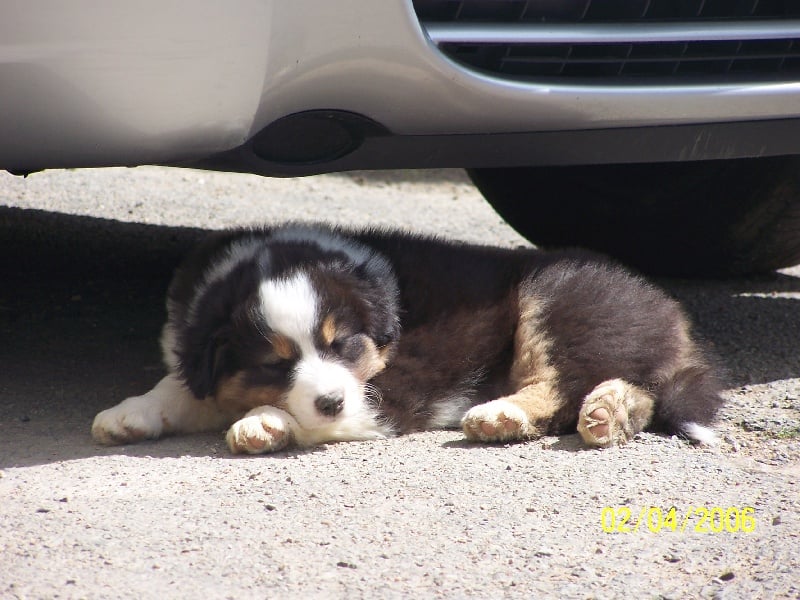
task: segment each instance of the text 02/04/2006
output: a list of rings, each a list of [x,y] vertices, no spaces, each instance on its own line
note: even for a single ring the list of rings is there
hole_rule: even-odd
[[[655,506],[643,507],[637,513],[626,506],[603,508],[601,512],[601,529],[607,533],[634,533],[648,531],[652,533],[693,531],[699,533],[753,533],[756,527],[755,509],[751,507],[720,507],[690,506],[687,510],[681,511],[675,507],[663,509]]]

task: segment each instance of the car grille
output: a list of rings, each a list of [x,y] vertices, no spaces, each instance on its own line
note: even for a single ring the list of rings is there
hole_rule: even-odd
[[[446,56],[470,68],[504,78],[530,81],[593,84],[680,84],[724,82],[783,82],[800,80],[800,0],[416,0],[414,5],[421,23],[431,39]]]

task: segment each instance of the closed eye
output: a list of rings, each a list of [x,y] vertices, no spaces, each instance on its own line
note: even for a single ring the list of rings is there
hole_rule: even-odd
[[[276,354],[271,354],[262,360],[258,367],[265,370],[287,370],[293,365],[293,361],[279,356]]]
[[[338,338],[331,341],[330,345],[330,349],[335,353],[340,354],[344,348],[348,338]]]
[[[274,360],[268,359],[268,360],[252,366],[246,369],[247,377],[247,381],[253,385],[264,385],[283,386],[287,385],[291,377],[291,371],[294,365],[293,361],[282,359]]]
[[[346,360],[357,361],[364,349],[365,345],[366,335],[360,333],[334,339],[330,345],[330,350],[338,356]]]

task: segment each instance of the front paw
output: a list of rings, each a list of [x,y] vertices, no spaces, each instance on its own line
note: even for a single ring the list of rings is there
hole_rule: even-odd
[[[239,453],[258,454],[278,451],[288,446],[292,438],[290,418],[286,413],[272,407],[263,407],[254,410],[231,426],[227,432],[226,439],[230,451],[235,454]]]
[[[512,403],[505,400],[500,399],[483,404],[474,407],[468,411],[462,420],[462,427],[466,438],[471,441],[493,442],[518,440],[530,437],[530,424],[524,410]]]
[[[163,429],[163,421],[159,411],[153,409],[152,405],[141,397],[132,397],[111,408],[97,414],[92,424],[91,433],[94,440],[100,444],[109,445],[118,445],[136,442],[146,439],[154,439],[161,436]]]

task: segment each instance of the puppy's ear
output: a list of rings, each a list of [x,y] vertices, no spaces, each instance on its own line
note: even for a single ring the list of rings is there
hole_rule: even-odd
[[[204,398],[214,393],[220,376],[226,372],[229,354],[230,340],[230,331],[228,327],[224,327],[212,335],[200,337],[195,340],[185,339],[183,351],[179,356],[179,370],[186,384],[194,396],[200,399]]]
[[[229,374],[235,360],[233,348],[237,339],[234,319],[239,312],[247,309],[249,299],[257,286],[258,273],[251,263],[245,261],[235,266],[223,277],[208,282],[201,279],[193,297],[188,301],[186,311],[175,324],[176,336],[176,352],[178,360],[178,372],[194,396],[201,399],[215,393],[217,384],[222,376]]]
[[[393,306],[377,315],[379,321],[376,323],[377,327],[372,337],[377,347],[380,349],[388,347],[394,344],[400,337],[400,327],[398,315]]]
[[[387,348],[399,339],[400,335],[399,304],[399,290],[395,274],[389,262],[382,255],[375,253],[369,259],[355,270],[355,274],[362,280],[362,297],[369,307],[368,314],[368,324],[369,334],[379,348]]]

